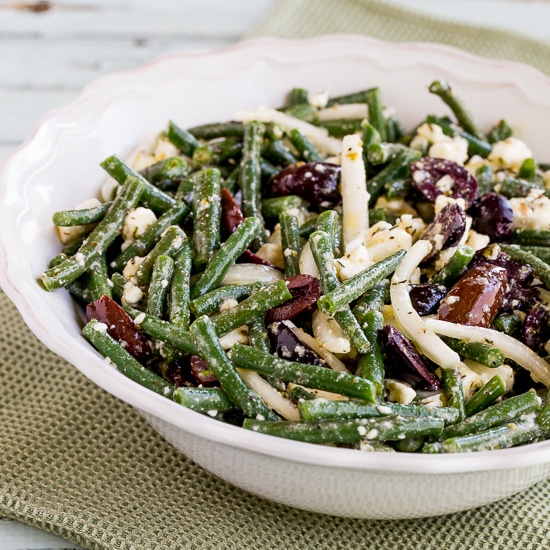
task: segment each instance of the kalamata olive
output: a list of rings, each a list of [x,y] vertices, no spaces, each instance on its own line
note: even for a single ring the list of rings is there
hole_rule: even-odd
[[[276,269],[280,270],[280,268],[271,262],[261,257],[257,254],[248,249],[243,252],[243,254],[239,257],[240,262],[249,263],[253,263],[259,265],[264,265]]]
[[[466,228],[466,213],[455,203],[451,203],[446,206],[436,214],[435,218],[425,229],[421,236],[421,239],[429,240],[433,246],[432,250],[425,260],[429,259],[439,251],[456,245],[462,237]]]
[[[440,302],[447,292],[447,288],[442,285],[436,285],[426,283],[422,284],[411,285],[409,289],[409,295],[413,306],[417,313],[422,316],[434,314],[436,313]]]
[[[217,385],[218,381],[216,375],[212,371],[209,366],[206,360],[200,357],[192,354],[189,358],[190,369],[193,376],[199,385],[208,386]]]
[[[238,204],[231,193],[227,188],[222,188],[221,193],[221,211],[222,223],[228,234],[232,234],[244,220],[244,216]]]
[[[267,193],[271,196],[278,196],[297,195],[309,202],[314,204],[329,203],[337,203],[341,197],[338,187],[339,186],[341,169],[339,165],[318,162],[314,163],[299,163],[288,166],[270,179]]]
[[[472,227],[475,231],[489,236],[492,241],[501,242],[505,242],[509,240],[512,232],[511,226],[513,221],[513,212],[508,200],[502,195],[492,192],[484,194],[476,199],[466,211],[472,218]]]
[[[317,301],[321,294],[321,285],[319,279],[310,275],[302,274],[285,278],[289,290],[292,296],[292,299],[277,307],[270,310],[266,313],[265,320],[267,324],[287,319],[291,319],[304,312],[311,312],[315,307]]]
[[[507,269],[486,263],[479,265],[471,269],[459,279],[441,302],[438,312],[438,318],[443,320],[466,325],[485,327],[489,327],[500,308],[503,302],[506,290],[507,276]]]
[[[283,321],[272,323],[268,328],[268,334],[271,346],[271,351],[279,357],[292,361],[320,366],[326,366],[324,360],[320,357],[310,348],[303,343],[296,335],[290,326]]]
[[[381,332],[383,348],[392,370],[392,376],[399,378],[409,383],[415,388],[430,390],[438,390],[441,386],[439,379],[430,371],[430,367],[428,363],[418,352],[406,336],[392,325],[385,325]]]
[[[128,314],[120,305],[107,295],[103,295],[97,300],[88,304],[86,308],[86,315],[88,320],[95,319],[107,326],[107,331],[110,336],[122,344],[129,353],[137,359],[142,362],[148,358],[152,352],[149,342],[145,336],[138,328],[132,319]]]
[[[549,323],[550,317],[548,312],[544,307],[541,302],[537,302],[529,311],[526,316],[525,319],[522,332],[523,342],[534,351],[538,353],[550,337],[550,328]]]
[[[438,158],[424,157],[417,161],[410,164],[410,170],[413,183],[417,190],[428,200],[434,204],[437,196],[442,194],[456,198],[463,198],[467,207],[474,201],[477,195],[477,182],[475,178],[464,166],[449,160]]]

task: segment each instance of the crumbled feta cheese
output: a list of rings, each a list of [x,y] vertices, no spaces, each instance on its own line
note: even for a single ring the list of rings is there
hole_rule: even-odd
[[[224,298],[219,309],[219,312],[227,311],[238,305],[239,302],[236,299],[232,298]]]
[[[493,144],[491,153],[488,155],[488,159],[496,170],[506,169],[518,171],[525,160],[533,157],[533,153],[524,142],[514,137],[510,137],[502,141],[497,142]]]
[[[362,245],[356,247],[348,254],[340,258],[334,260],[334,264],[340,280],[345,280],[362,271],[368,267],[373,263],[366,247]]]
[[[143,297],[143,291],[136,285],[130,281],[127,281],[123,287],[123,294],[121,300],[124,305],[128,305],[132,306],[139,303]]]
[[[495,368],[490,368],[475,362],[466,359],[465,362],[471,371],[475,373],[479,378],[480,382],[480,386],[486,383],[492,378],[497,375],[505,382],[506,392],[511,391],[515,377],[513,368],[505,364]]]
[[[387,401],[403,404],[410,404],[416,397],[416,392],[411,386],[403,382],[393,379],[386,379],[385,383],[385,387],[387,394]]]
[[[524,228],[535,229],[550,229],[550,199],[544,195],[544,190],[540,189],[532,189],[526,197],[522,197],[510,198],[509,203],[513,212],[513,216],[512,229]]]
[[[135,282],[135,276],[139,268],[143,262],[145,258],[144,257],[134,256],[128,261],[123,269],[122,273],[125,278],[129,281]]]
[[[462,165],[468,160],[468,143],[464,138],[457,136],[447,140],[436,142],[431,145],[428,151],[428,156],[435,158],[439,158],[452,161]]]
[[[128,211],[125,217],[122,233],[124,241],[121,246],[121,249],[124,250],[138,238],[143,235],[148,228],[157,220],[156,216],[152,210],[142,207],[138,207]]]
[[[329,94],[325,91],[321,91],[323,92],[318,92],[310,96],[308,100],[309,104],[320,109],[324,108],[327,104],[329,99]]]
[[[92,327],[96,332],[103,333],[103,334],[107,332],[108,326],[104,323],[100,322],[96,322]]]
[[[480,250],[488,246],[490,242],[490,237],[484,234],[479,233],[474,230],[469,230],[467,234],[467,239],[465,244],[471,247],[476,251]]]

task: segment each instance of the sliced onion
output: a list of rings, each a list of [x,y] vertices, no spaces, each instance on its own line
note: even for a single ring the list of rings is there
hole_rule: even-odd
[[[279,124],[287,134],[291,129],[297,129],[301,131],[313,141],[317,147],[329,154],[335,155],[341,152],[341,141],[330,136],[327,130],[281,112],[270,108],[261,107],[255,110],[236,113],[233,118],[244,122],[257,121],[266,123],[271,122]]]
[[[344,251],[347,255],[353,248],[364,243],[364,236],[369,227],[369,218],[368,205],[370,196],[367,190],[365,168],[363,158],[363,152],[361,136],[354,134],[344,136],[342,143],[342,165],[341,180],[342,210],[342,231],[344,246]]]
[[[528,347],[514,338],[495,330],[476,326],[469,326],[452,323],[433,318],[425,320],[425,326],[438,334],[459,339],[476,342],[485,342],[500,349],[505,356],[511,359],[530,372],[532,379],[536,382],[541,382],[546,386],[550,386],[550,366],[547,362]]]
[[[319,111],[319,119],[323,121],[329,120],[350,119],[368,119],[368,109],[366,103],[351,103],[349,104],[333,105],[333,106],[324,108]]]
[[[329,316],[317,309],[313,312],[312,319],[312,329],[316,339],[322,347],[333,353],[348,354],[351,350],[351,344],[349,340],[334,317]]]
[[[279,270],[265,265],[250,263],[244,263],[240,264],[235,264],[230,267],[220,284],[222,285],[241,284],[250,284],[256,282],[261,282],[267,284],[275,283],[283,279],[283,273]]]
[[[289,400],[285,398],[256,372],[246,369],[242,369],[238,368],[237,371],[247,385],[260,396],[266,405],[280,414],[285,419],[291,421],[300,421],[300,415],[296,406]]]
[[[429,329],[412,305],[409,293],[410,278],[423,259],[431,250],[431,242],[424,240],[419,240],[411,248],[404,257],[395,272],[390,285],[390,296],[395,317],[405,335],[414,342],[421,352],[438,365],[444,368],[450,368],[459,369],[462,364],[459,355],[450,348],[436,335],[434,331]]]
[[[339,372],[350,372],[341,360],[328,350],[323,347],[318,340],[307,333],[292,323],[292,322],[288,320],[284,322],[293,329],[293,331],[301,342],[317,353],[327,364],[332,369]]]

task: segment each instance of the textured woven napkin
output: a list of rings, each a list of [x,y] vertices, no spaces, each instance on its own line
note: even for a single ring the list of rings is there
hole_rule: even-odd
[[[550,548],[550,481],[542,482],[518,495],[483,508],[439,518],[402,521],[371,521],[334,518],[295,510],[254,497],[211,476],[165,443],[135,411],[90,383],[72,367],[48,351],[31,334],[8,299],[0,291],[0,513],[56,533],[89,549],[161,550],[244,549],[292,550],[297,549],[421,549],[425,550],[504,549],[540,550]],[[417,40],[446,42],[483,55],[527,61],[550,73],[550,46],[523,37],[446,23],[369,0],[283,1],[255,34],[294,37],[333,32],[359,32],[390,40]]]

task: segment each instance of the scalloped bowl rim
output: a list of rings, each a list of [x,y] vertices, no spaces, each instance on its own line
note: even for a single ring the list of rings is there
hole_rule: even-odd
[[[467,472],[519,468],[550,462],[550,440],[510,449],[452,455],[365,453],[354,450],[318,446],[259,434],[217,421],[189,410],[154,393],[129,380],[112,367],[97,368],[106,363],[85,340],[68,342],[48,332],[39,313],[48,309],[48,292],[39,289],[44,295],[40,303],[31,303],[22,291],[31,284],[28,280],[21,284],[19,270],[7,262],[9,245],[5,236],[0,235],[0,286],[15,305],[32,332],[52,351],[72,364],[97,385],[131,405],[201,438],[261,454],[299,463],[356,470],[404,472],[422,474],[450,474]],[[162,56],[137,69],[116,72],[103,76],[86,86],[77,98],[65,106],[50,111],[39,119],[28,138],[7,157],[0,167],[0,198],[4,192],[7,182],[20,177],[13,167],[28,148],[41,139],[41,134],[51,126],[55,127],[58,118],[85,103],[98,100],[93,96],[100,90],[116,89],[121,80],[128,79],[154,71],[156,67],[172,60],[203,59],[257,48],[308,47],[317,45],[341,43],[370,47],[380,51],[413,49],[429,56],[434,54],[471,64],[518,73],[539,81],[550,90],[550,79],[534,68],[517,62],[489,60],[446,45],[417,42],[403,43],[389,43],[361,36],[337,34],[298,40],[267,38],[245,40],[231,46],[215,50],[174,53]]]

